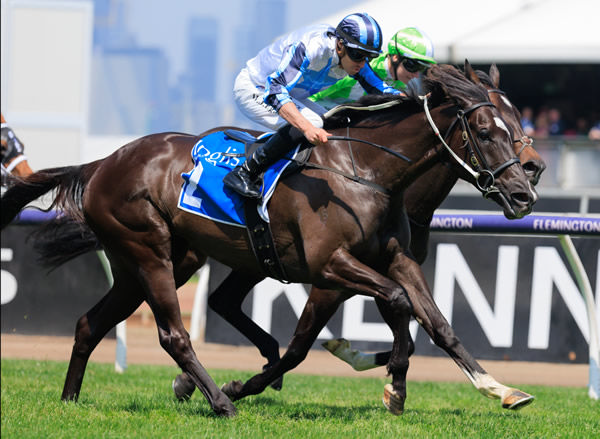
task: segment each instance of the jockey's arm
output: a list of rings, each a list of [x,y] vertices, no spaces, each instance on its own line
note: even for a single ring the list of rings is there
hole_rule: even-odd
[[[375,73],[369,63],[365,63],[364,67],[355,75],[352,77],[358,81],[368,94],[397,94],[404,95],[404,93],[389,85]]]
[[[292,101],[288,101],[279,108],[278,114],[289,123],[296,128],[301,131],[308,141],[313,144],[318,146],[327,142],[328,136],[332,135],[324,130],[324,129],[316,127],[307,119],[302,115],[296,106]]]
[[[300,130],[308,141],[316,146],[326,143],[330,134],[321,128],[315,126],[307,119],[302,115],[290,97],[289,92],[304,74],[304,66],[310,62],[306,53],[306,48],[302,42],[289,47],[276,71],[267,78],[265,102],[275,108],[279,115],[291,125]]]

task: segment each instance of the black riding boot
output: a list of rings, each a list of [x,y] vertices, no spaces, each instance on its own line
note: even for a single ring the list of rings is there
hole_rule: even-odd
[[[270,166],[286,154],[290,149],[294,148],[303,137],[302,133],[297,129],[290,125],[286,125],[273,134],[264,144],[260,145],[246,161],[242,165],[235,168],[223,178],[223,182],[226,186],[245,197],[254,198],[260,198],[262,194],[261,189],[262,183],[260,179],[260,174],[266,170]]]

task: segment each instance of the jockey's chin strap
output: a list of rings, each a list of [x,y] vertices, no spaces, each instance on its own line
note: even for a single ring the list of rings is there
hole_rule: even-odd
[[[492,171],[486,163],[485,158],[473,136],[466,119],[466,115],[483,106],[495,106],[490,102],[482,102],[474,105],[464,110],[460,109],[457,113],[457,118],[451,124],[444,137],[442,137],[431,116],[428,106],[428,101],[429,95],[419,96],[424,102],[424,109],[427,119],[435,134],[440,140],[442,144],[459,165],[472,176],[475,182],[475,186],[482,194],[486,198],[493,193],[498,193],[499,189],[494,184],[496,179],[502,172],[515,163],[521,163],[517,156],[511,159]],[[468,148],[471,163],[475,169],[470,166],[455,153],[446,142],[445,139],[449,137],[457,122],[460,122],[462,130],[462,138],[465,143],[463,146]],[[483,164],[483,168],[480,164],[475,152],[478,154]]]
[[[517,155],[518,158],[525,148],[529,146],[529,147],[534,148],[533,146],[534,140],[530,136],[524,135],[519,139],[512,139],[513,143],[515,143],[520,142],[522,146],[516,155]],[[496,93],[505,96],[506,94],[503,90],[495,88],[487,90],[488,94],[491,93]]]

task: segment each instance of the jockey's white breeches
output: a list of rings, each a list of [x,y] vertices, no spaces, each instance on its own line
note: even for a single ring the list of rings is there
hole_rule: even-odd
[[[246,68],[243,68],[236,78],[233,91],[235,101],[241,112],[251,120],[272,130],[276,130],[282,126],[288,124],[286,120],[279,116],[275,108],[269,105],[263,101],[264,88],[256,86],[252,81]],[[323,121],[321,115],[325,113],[326,109],[315,103],[307,99],[301,100],[292,97],[292,100],[302,115],[315,126],[321,128],[323,127]]]

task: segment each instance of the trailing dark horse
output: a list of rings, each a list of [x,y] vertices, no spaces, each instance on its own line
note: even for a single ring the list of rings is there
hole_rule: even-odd
[[[23,145],[11,129],[6,123],[4,117],[0,112],[1,128],[0,154],[1,166],[1,182],[2,186],[6,186],[13,176],[20,177],[26,177],[34,172],[30,167],[24,154],[24,150]]]
[[[419,265],[410,256],[408,245],[410,230],[403,204],[403,191],[419,176],[441,160],[457,168],[457,175],[473,184],[502,207],[506,217],[517,218],[530,213],[535,197],[531,186],[514,153],[510,133],[502,126],[500,112],[489,102],[485,88],[468,81],[460,72],[449,66],[433,66],[424,81],[432,104],[431,117],[442,132],[450,131],[447,137],[448,149],[440,149],[438,138],[432,134],[416,91],[411,89],[411,98],[368,98],[365,103],[385,104],[377,111],[349,110],[339,117],[339,128],[330,128],[335,135],[357,138],[370,143],[332,139],[327,148],[314,149],[310,162],[362,177],[373,184],[361,184],[335,172],[309,167],[282,180],[269,203],[271,225],[279,257],[291,282],[312,284],[315,288],[332,291],[321,296],[319,316],[307,309],[302,319],[308,326],[299,328],[285,356],[272,367],[244,384],[232,382],[221,391],[199,363],[181,319],[176,290],[210,257],[231,267],[238,274],[234,282],[227,279],[219,289],[223,296],[249,289],[264,277],[253,254],[246,231],[177,209],[182,173],[190,168],[189,152],[199,137],[173,133],[150,135],[130,143],[104,159],[87,164],[39,171],[12,186],[2,197],[2,229],[7,225],[27,203],[56,188],[53,206],[94,234],[110,260],[115,283],[104,298],[77,321],[74,345],[61,399],[78,399],[87,362],[94,348],[111,328],[131,314],[144,300],[149,303],[158,327],[160,343],[205,396],[217,415],[236,414],[231,400],[258,393],[303,359],[318,333],[341,302],[358,293],[373,298],[395,337],[388,369],[393,381],[385,387],[385,404],[392,413],[401,414],[406,396],[406,375],[411,344],[408,326],[411,314],[425,322],[435,307]],[[72,242],[78,252],[97,243],[90,239],[87,244]],[[353,161],[347,153],[349,141],[352,145]],[[386,145],[390,150],[375,149],[372,145]]]
[[[426,258],[430,231],[429,226],[435,210],[445,198],[459,178],[455,169],[447,166],[441,161],[408,187],[404,195],[405,206],[411,226],[410,250],[418,263],[422,264]],[[531,401],[531,396],[520,391],[516,392],[500,384],[488,375],[485,379],[474,379],[474,370],[481,376],[485,376],[485,372],[471,356],[465,356],[466,351],[453,335],[453,331],[446,319],[436,308],[430,307],[432,315],[427,322],[432,326],[424,326],[431,338],[453,358],[473,383],[484,395],[494,398],[500,398],[506,408],[519,408]],[[500,111],[513,136],[513,146],[531,183],[535,185],[545,168],[545,164],[532,146],[533,141],[525,135],[520,124],[520,113],[499,88],[499,72],[496,66],[492,65],[489,75],[480,71],[475,72],[467,61],[464,72],[472,82],[484,85],[487,89],[490,100]],[[279,360],[279,345],[275,339],[252,321],[242,310],[242,303],[249,292],[238,289],[236,294],[224,295],[219,289],[209,297],[209,306],[253,342],[268,362],[265,368],[269,367]],[[339,358],[347,362],[356,370],[364,370],[388,364],[392,351],[368,354],[351,349],[349,341],[338,339],[322,343],[326,348]],[[177,398],[188,399],[195,389],[194,383],[181,373],[172,384]],[[305,308],[318,309],[321,295],[331,295],[332,292],[313,288]],[[276,389],[280,390],[281,378],[270,384]],[[297,327],[305,327],[306,323],[301,319]],[[237,274],[233,272],[228,280],[232,281]],[[433,302],[433,298],[429,295],[428,300]]]

